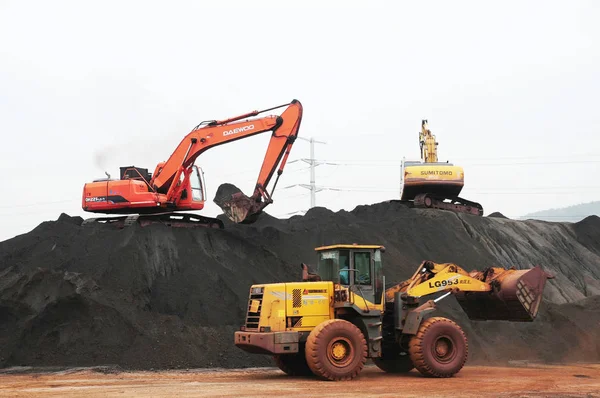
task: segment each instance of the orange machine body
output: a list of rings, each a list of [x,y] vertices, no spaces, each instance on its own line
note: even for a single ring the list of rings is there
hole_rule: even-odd
[[[246,114],[220,121],[215,120],[199,123],[179,144],[167,161],[159,163],[151,175],[146,169],[133,166],[121,168],[120,179],[100,179],[83,185],[82,209],[88,212],[112,214],[125,214],[129,213],[146,214],[162,213],[172,211],[203,210],[206,199],[203,176],[200,168],[193,164],[199,155],[213,147],[266,132],[273,131],[255,187],[254,194],[241,205],[246,207],[246,211],[241,213],[249,216],[260,211],[272,201],[266,187],[277,169],[277,178],[282,172],[300,127],[303,110],[300,101],[294,100],[290,103],[261,111],[254,111]],[[280,116],[269,115],[253,119],[248,119],[261,113],[287,106]]]
[[[136,173],[139,169],[132,166],[125,169],[125,175],[118,180],[102,179],[84,185],[83,193],[82,206],[85,211],[94,213],[127,214],[131,213],[146,214],[164,213],[166,211],[195,211],[204,209],[206,199],[204,189],[204,183],[199,168],[195,177],[192,171],[193,177],[189,178],[182,190],[182,194],[178,202],[171,204],[166,195],[151,190],[149,185],[143,177],[129,177],[128,174]],[[197,182],[193,185],[192,181]]]

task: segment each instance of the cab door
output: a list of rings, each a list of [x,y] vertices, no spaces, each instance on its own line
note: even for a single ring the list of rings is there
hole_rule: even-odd
[[[190,182],[192,194],[192,202],[197,203],[204,203],[206,199],[206,196],[204,180],[204,174],[202,169],[198,166],[194,165],[193,170],[190,176]]]

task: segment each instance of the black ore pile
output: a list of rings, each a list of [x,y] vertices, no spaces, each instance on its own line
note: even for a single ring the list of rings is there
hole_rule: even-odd
[[[304,216],[295,216],[288,220],[278,220],[265,213],[252,225],[235,225],[222,216],[226,230],[171,228],[163,225],[135,226],[120,230],[108,225],[81,225],[82,219],[62,214],[56,221],[46,221],[30,232],[0,243],[0,366],[31,365],[79,366],[117,364],[125,368],[236,367],[273,365],[267,356],[248,355],[233,345],[233,333],[243,322],[250,284],[300,280],[300,262],[314,263],[316,246],[335,243],[373,243],[385,245],[384,264],[387,283],[408,279],[421,261],[454,262],[468,270],[496,266],[525,268],[538,264],[557,276],[548,283],[542,311],[534,323],[470,322],[451,297],[440,302],[441,314],[452,317],[464,327],[470,340],[470,363],[499,363],[513,359],[556,361],[569,360],[600,361],[600,219],[592,217],[575,224],[459,215],[443,211],[410,209],[399,203],[382,203],[335,213],[323,208],[313,208]]]

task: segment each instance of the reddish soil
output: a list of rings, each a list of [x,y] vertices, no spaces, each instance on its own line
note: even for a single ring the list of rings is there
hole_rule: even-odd
[[[351,395],[421,397],[426,396],[451,397],[600,397],[600,364],[576,364],[557,366],[524,364],[512,367],[483,367],[467,366],[455,377],[448,379],[433,379],[422,377],[415,370],[403,375],[387,374],[372,366],[366,367],[358,379],[350,382],[328,382],[305,378],[292,378],[275,369],[261,368],[238,370],[203,370],[150,372],[146,371],[105,373],[81,368],[64,371],[11,373],[7,372],[0,374],[0,396],[21,397],[70,397],[83,396],[87,398],[115,396],[122,397],[188,397],[192,396],[213,397],[263,397],[267,396],[306,397],[339,397]]]

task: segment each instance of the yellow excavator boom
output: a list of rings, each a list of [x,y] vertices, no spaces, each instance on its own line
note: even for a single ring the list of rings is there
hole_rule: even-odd
[[[421,158],[423,162],[432,163],[438,161],[437,150],[438,144],[435,137],[429,129],[427,120],[422,120],[422,126],[421,131],[419,135],[419,140],[421,151]]]

